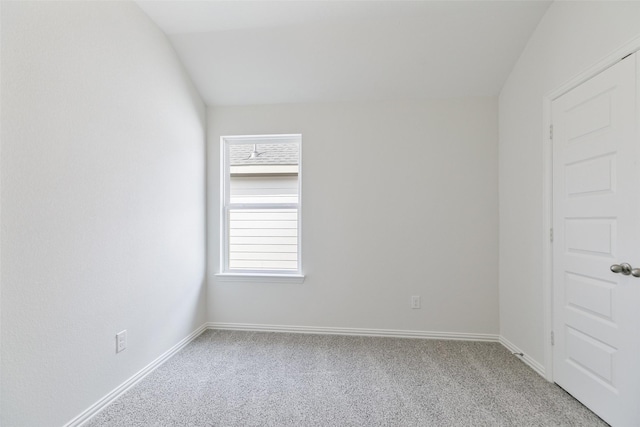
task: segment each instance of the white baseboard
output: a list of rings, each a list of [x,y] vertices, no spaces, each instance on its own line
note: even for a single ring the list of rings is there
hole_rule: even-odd
[[[518,357],[526,364],[530,367],[541,376],[546,379],[544,366],[533,359],[504,337],[499,335],[499,342],[505,347],[513,353],[522,353],[523,355]]]
[[[379,329],[357,328],[321,327],[253,324],[210,322],[206,325],[209,329],[224,330],[256,331],[319,334],[390,337],[453,340],[499,342],[499,336],[495,334],[463,333],[453,332],[438,332],[406,330]]]
[[[498,342],[513,353],[522,353],[524,356],[516,356],[545,379],[545,367],[523,352],[519,348],[502,336],[494,334],[418,331],[408,330],[374,329],[360,328],[316,327],[277,325],[251,324],[212,322],[207,323],[207,324],[208,329],[223,330],[278,332],[320,334],[348,335],[359,336],[372,336],[406,338],[436,339],[451,340]]]
[[[182,340],[153,361],[148,365],[120,385],[79,415],[67,423],[64,427],[79,427],[88,421],[100,412],[116,399],[131,388],[145,377],[156,369],[175,354],[192,341],[207,329],[208,325],[205,323]]]

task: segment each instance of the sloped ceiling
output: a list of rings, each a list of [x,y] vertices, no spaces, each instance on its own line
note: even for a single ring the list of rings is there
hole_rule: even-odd
[[[139,5],[167,34],[207,104],[212,105],[240,105],[309,102],[322,102],[486,96],[497,95],[532,32],[551,2],[547,1],[479,1],[137,1]]]

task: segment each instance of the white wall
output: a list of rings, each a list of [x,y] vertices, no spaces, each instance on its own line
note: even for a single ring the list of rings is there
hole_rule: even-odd
[[[451,100],[354,104],[323,104],[209,108],[209,139],[209,190],[208,315],[210,321],[219,322],[305,326],[369,328],[448,332],[498,333],[497,259],[497,101],[494,97]],[[304,284],[222,283],[213,276],[219,269],[219,139],[221,135],[267,134],[272,133],[302,133],[302,221]],[[422,296],[422,310],[410,310],[410,295]]]
[[[542,289],[543,241],[549,232],[543,229],[543,110],[543,97],[623,44],[640,34],[640,2],[554,2],[541,21],[503,88],[500,97],[500,147],[499,151],[500,195],[500,326],[501,334],[538,362],[544,364],[544,323]]]
[[[2,2],[2,184],[1,197],[2,241],[2,426],[59,426],[66,423],[196,329],[205,321],[204,198],[204,108],[165,37],[135,4],[127,2]],[[129,345],[125,352],[115,355],[115,333],[127,328]]]

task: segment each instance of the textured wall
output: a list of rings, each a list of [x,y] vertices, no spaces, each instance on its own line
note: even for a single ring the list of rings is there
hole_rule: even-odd
[[[497,100],[493,98],[468,99],[416,102],[292,105],[213,108],[209,110],[209,207],[208,316],[211,321],[284,325],[392,329],[447,332],[498,333],[497,259]],[[219,269],[219,140],[221,135],[266,134],[271,133],[302,133],[302,209],[303,267],[307,277],[304,284],[222,283],[213,276]],[[422,310],[410,310],[410,295],[422,296]]]
[[[2,2],[2,157],[1,162],[2,275],[2,426],[58,426],[68,422],[205,322],[204,287],[205,273],[204,108],[165,37],[135,4],[126,2]],[[125,352],[115,355],[115,332],[128,329],[129,346]]]
[[[634,2],[554,2],[543,18],[509,77],[500,95],[500,147],[499,151],[500,197],[500,324],[501,334],[542,365],[544,363],[543,300],[542,250],[548,231],[543,229],[542,193],[543,189],[543,97],[632,38],[640,35],[640,3]]]

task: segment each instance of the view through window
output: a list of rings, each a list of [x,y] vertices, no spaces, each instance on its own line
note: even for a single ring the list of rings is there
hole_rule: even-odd
[[[223,203],[223,262],[225,273],[300,273],[300,237],[299,233],[300,195],[300,134],[279,136],[245,137],[223,137],[223,148],[224,198]]]

